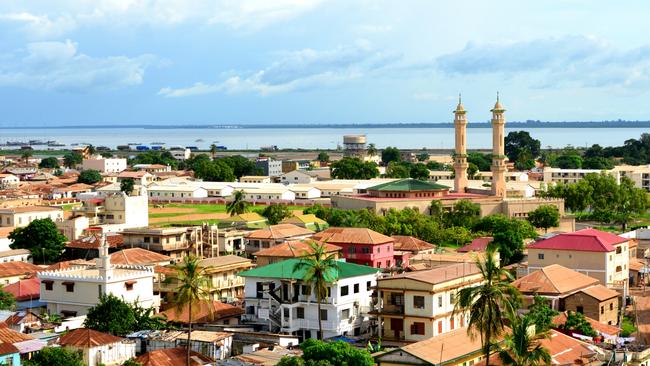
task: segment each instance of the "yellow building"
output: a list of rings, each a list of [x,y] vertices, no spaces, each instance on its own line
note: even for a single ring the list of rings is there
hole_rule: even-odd
[[[379,295],[378,309],[375,313],[379,319],[380,335],[384,340],[397,341],[420,341],[464,327],[468,319],[464,314],[454,314],[455,298],[458,291],[463,288],[476,285],[483,281],[478,269],[474,263],[455,263],[428,270],[412,272],[385,278],[378,280],[377,288]]]

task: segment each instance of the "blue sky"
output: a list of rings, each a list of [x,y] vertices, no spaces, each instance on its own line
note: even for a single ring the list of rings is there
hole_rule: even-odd
[[[126,0],[61,0],[55,1],[3,0],[0,4],[0,126],[75,124],[184,123],[271,123],[433,122],[450,122],[457,95],[461,91],[470,121],[486,121],[498,89],[510,120],[554,120],[650,119],[650,105],[647,101],[650,78],[650,24],[647,20],[650,4],[642,1],[619,2],[586,0],[546,1],[508,1],[254,0],[250,1]]]

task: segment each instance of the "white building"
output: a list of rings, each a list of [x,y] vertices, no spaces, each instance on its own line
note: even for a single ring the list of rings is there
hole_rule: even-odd
[[[20,182],[20,179],[16,176],[12,174],[0,174],[0,189],[10,189],[17,188]]]
[[[103,173],[118,173],[123,171],[127,169],[127,159],[123,158],[104,158],[100,156],[95,156],[89,159],[84,159],[82,163],[82,170],[96,170]]]
[[[300,259],[289,259],[283,261],[260,267],[239,273],[240,276],[245,278],[245,303],[246,311],[243,320],[268,326],[270,331],[295,335],[304,339],[317,337],[319,327],[317,302],[311,287],[303,283],[304,271],[294,271],[294,266]],[[338,277],[328,288],[328,294],[321,306],[321,314],[324,339],[342,335],[359,335],[367,332],[369,327],[368,311],[371,305],[371,298],[379,270],[375,268],[339,261]]]
[[[58,341],[58,344],[70,350],[81,352],[84,364],[89,366],[110,365],[120,365],[126,361],[135,357],[135,343],[134,341],[89,329],[80,328],[71,331],[62,336]]]
[[[189,159],[191,155],[191,150],[186,148],[181,148],[177,149],[173,148],[169,150],[169,151],[175,160],[182,161]]]
[[[321,191],[317,188],[306,185],[293,185],[289,187],[291,191],[295,194],[296,199],[314,199],[321,198]]]
[[[285,173],[280,176],[280,180],[282,183],[293,184],[305,184],[312,183],[317,181],[317,177],[311,174],[307,171],[301,170],[294,170],[289,172]]]
[[[27,206],[23,207],[19,207],[0,209],[0,227],[25,227],[35,220],[49,218],[55,222],[63,220],[63,210],[57,207],[43,206]]]
[[[145,227],[149,225],[148,218],[148,199],[146,189],[140,187],[139,191],[135,189],[130,196],[123,192],[110,193],[105,196],[97,196],[94,198],[85,199],[82,206],[73,208],[75,214],[82,215],[88,218],[90,225],[120,225],[121,229],[130,228]]]
[[[111,264],[107,245],[103,236],[99,250],[100,254],[95,266],[87,267],[71,267],[67,269],[40,272],[37,277],[41,280],[40,301],[47,304],[47,310],[49,314],[59,314],[65,317],[73,317],[87,314],[88,310],[99,303],[99,297],[104,294],[112,294],[131,303],[137,302],[141,307],[158,309],[160,302],[159,296],[153,294],[154,271],[153,267],[128,265],[115,265]]]
[[[117,179],[118,184],[123,180],[128,179],[133,179],[135,184],[142,186],[147,186],[155,181],[155,176],[145,171],[123,171],[118,174]]]
[[[0,251],[0,262],[9,262],[18,261],[32,263],[32,256],[30,251],[26,249],[12,249],[4,251]]]
[[[200,187],[183,185],[169,186],[154,185],[148,188],[148,194],[150,198],[204,198],[208,197],[208,191],[204,188]]]
[[[262,201],[279,200],[292,201],[296,199],[296,195],[293,191],[286,187],[271,187],[249,188],[244,188],[240,189],[244,192],[244,199],[248,201]]]

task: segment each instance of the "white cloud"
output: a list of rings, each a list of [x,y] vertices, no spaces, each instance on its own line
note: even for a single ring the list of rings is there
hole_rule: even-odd
[[[0,86],[9,87],[16,87],[37,90],[49,90],[69,92],[79,92],[94,91],[128,87],[142,84],[146,68],[155,61],[155,57],[151,55],[143,55],[133,58],[122,56],[114,56],[98,58],[89,56],[78,52],[77,44],[69,40],[64,42],[36,42],[28,44],[26,48],[7,57],[3,57],[0,62]]]
[[[646,46],[626,50],[622,50],[599,38],[583,36],[566,36],[558,38],[539,39],[517,42],[506,42],[495,44],[484,44],[468,43],[464,49],[438,58],[436,63],[439,70],[451,76],[462,75],[500,74],[506,77],[525,75],[535,87],[544,88],[570,84],[582,87],[645,87],[650,85],[650,47]]]
[[[77,23],[71,18],[67,16],[60,16],[52,19],[47,15],[37,15],[27,12],[21,12],[19,13],[10,13],[0,14],[0,22],[13,23],[19,24],[22,31],[26,33],[31,37],[40,39],[45,38],[54,38],[62,35],[75,28]]]
[[[175,88],[167,87],[160,90],[158,94],[167,97],[182,97],[214,93],[244,93],[249,92],[265,95],[290,92],[296,90],[336,85],[346,81],[362,77],[369,73],[389,66],[395,63],[400,57],[396,55],[386,54],[373,49],[365,42],[358,42],[356,46],[346,47],[339,47],[335,49],[323,51],[308,49],[284,53],[280,59],[264,69],[250,73],[233,75],[221,82],[212,84],[200,82],[186,88]]]

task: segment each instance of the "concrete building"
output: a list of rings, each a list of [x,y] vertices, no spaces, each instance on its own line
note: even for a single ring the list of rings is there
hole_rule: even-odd
[[[133,165],[133,169],[138,170],[145,171],[149,173],[158,173],[171,172],[171,166],[167,165],[159,164],[135,164],[137,165]]]
[[[262,170],[262,175],[272,177],[278,177],[282,175],[282,161],[276,160],[269,158],[258,158],[255,163],[256,167]]]
[[[312,240],[308,239],[302,240],[292,240],[266,249],[262,249],[252,254],[255,256],[257,265],[262,266],[293,258],[304,258],[314,253],[313,249],[311,246]],[[327,257],[330,257],[335,260],[339,258],[342,248],[332,244],[324,243],[316,243],[324,246]]]
[[[171,148],[169,151],[173,158],[179,161],[183,161],[189,159],[191,156],[191,150],[187,148]]]
[[[82,207],[73,207],[73,214],[79,216],[84,216],[88,218],[90,225],[119,225],[122,229],[126,228],[143,227],[148,226],[148,199],[145,188],[142,188],[138,191],[134,190],[131,195],[123,192],[108,194],[105,196],[99,196],[90,199],[84,200]]]
[[[82,160],[82,170],[96,170],[102,173],[119,173],[127,169],[127,159],[123,158],[104,158],[100,156],[96,156],[91,158]]]
[[[205,188],[193,186],[165,186],[153,185],[147,188],[149,198],[172,198],[208,198],[208,192]]]
[[[81,353],[84,364],[89,366],[110,365],[120,365],[127,360],[135,358],[135,343],[127,339],[89,329],[79,328],[71,331],[60,337],[57,343],[62,347]]]
[[[111,263],[108,247],[104,242],[100,247],[100,255],[94,266],[87,267],[73,266],[66,269],[39,272],[38,277],[41,281],[41,293],[40,300],[47,304],[47,310],[49,314],[59,314],[65,317],[74,317],[87,314],[88,310],[99,303],[100,296],[104,294],[112,294],[129,302],[137,302],[141,307],[158,309],[161,300],[153,294],[154,271],[153,267],[125,265],[115,265]]]
[[[0,263],[12,262],[16,261],[32,263],[32,256],[30,251],[26,249],[12,249],[14,250],[0,251]]]
[[[19,207],[0,209],[0,227],[25,227],[35,220],[48,218],[55,222],[63,220],[63,211],[60,207],[40,206],[27,206],[23,207]]]
[[[280,182],[288,184],[308,184],[318,181],[317,177],[306,170],[294,170],[289,172],[285,173],[280,176]]]
[[[343,135],[343,148],[344,156],[349,157],[355,157],[359,158],[363,160],[367,155],[367,149],[366,144],[367,142],[366,135]]]
[[[272,183],[271,181],[271,177],[267,176],[242,176],[239,180],[239,182],[244,183]]]
[[[336,245],[342,248],[341,256],[349,262],[355,263],[377,268],[390,268],[395,265],[394,252],[394,247],[395,239],[366,228],[345,228],[329,228],[316,234],[311,238],[317,241]]]
[[[518,270],[518,275],[527,274],[553,264],[557,264],[597,279],[602,284],[608,287],[621,290],[627,296],[629,273],[629,239],[614,234],[593,229],[584,229],[575,232],[559,234],[547,239],[540,240],[528,246],[528,266]]]
[[[239,274],[245,278],[245,300],[246,314],[242,316],[245,321],[266,325],[270,331],[287,333],[299,336],[302,339],[318,337],[318,307],[313,290],[304,282],[305,270],[295,271],[295,265],[300,259],[289,259],[284,261],[260,267]],[[345,262],[338,262],[338,277],[328,288],[328,294],[321,306],[321,315],[324,339],[344,335],[359,335],[368,332],[369,322],[368,313],[370,309],[372,295],[377,276],[378,269]]]
[[[129,179],[133,179],[136,185],[145,187],[149,185],[154,182],[155,176],[145,171],[123,171],[117,174],[117,181],[119,184],[122,180]]]
[[[206,268],[207,275],[210,279],[210,295],[213,300],[220,300],[224,302],[233,302],[237,300],[242,300],[244,296],[244,279],[237,275],[241,272],[250,269],[253,265],[252,260],[233,255],[227,255],[204,259],[199,262],[199,266]]]
[[[467,167],[468,169],[466,146],[466,127],[467,123],[466,112],[459,96],[459,102],[455,111],[454,112],[455,144],[454,163],[454,169],[455,173],[454,182],[454,188],[456,192],[464,193],[467,186]]]
[[[567,268],[557,264],[553,264],[531,273],[514,281],[512,285],[521,292],[526,308],[533,303],[535,295],[544,297],[549,300],[549,306],[555,310],[562,311],[574,311],[605,324],[612,325],[618,325],[619,299],[619,293],[600,284],[597,279]]]
[[[588,174],[599,174],[603,172],[610,174],[615,177],[618,183],[624,176],[633,181],[634,185],[638,188],[641,188],[650,191],[650,165],[630,166],[632,165],[619,165],[610,170],[586,169],[566,169],[547,167],[543,168],[543,181],[547,184],[554,184],[558,183],[569,184],[575,183],[581,180]]]
[[[244,199],[247,201],[292,201],[296,200],[296,195],[291,189],[286,187],[279,186],[277,187],[269,187],[249,188],[245,188],[241,189],[244,193]]]
[[[246,235],[246,253],[254,253],[262,249],[270,248],[277,245],[284,243],[290,240],[295,240],[304,239],[312,236],[314,233],[313,231],[302,227],[291,224],[280,224],[276,225],[272,225],[266,228],[259,229],[251,232]]]
[[[138,247],[166,255],[172,258],[177,259],[185,256],[195,248],[195,246],[200,239],[200,234],[198,229],[182,227],[168,228],[134,228],[121,231],[123,237],[124,247]]]
[[[455,298],[458,292],[463,288],[478,285],[483,279],[476,265],[472,263],[458,263],[427,270],[404,273],[399,275],[379,279],[377,283],[377,289],[380,295],[378,307],[376,313],[379,320],[381,338],[394,341],[421,341],[460,328],[465,327],[469,319],[468,314],[454,314]]]
[[[17,261],[11,262],[4,262],[0,263],[0,285],[8,285],[16,282],[27,277],[34,275],[44,269],[29,262]]]
[[[20,183],[20,179],[16,176],[12,174],[0,174],[0,189],[13,189],[17,188]]]

